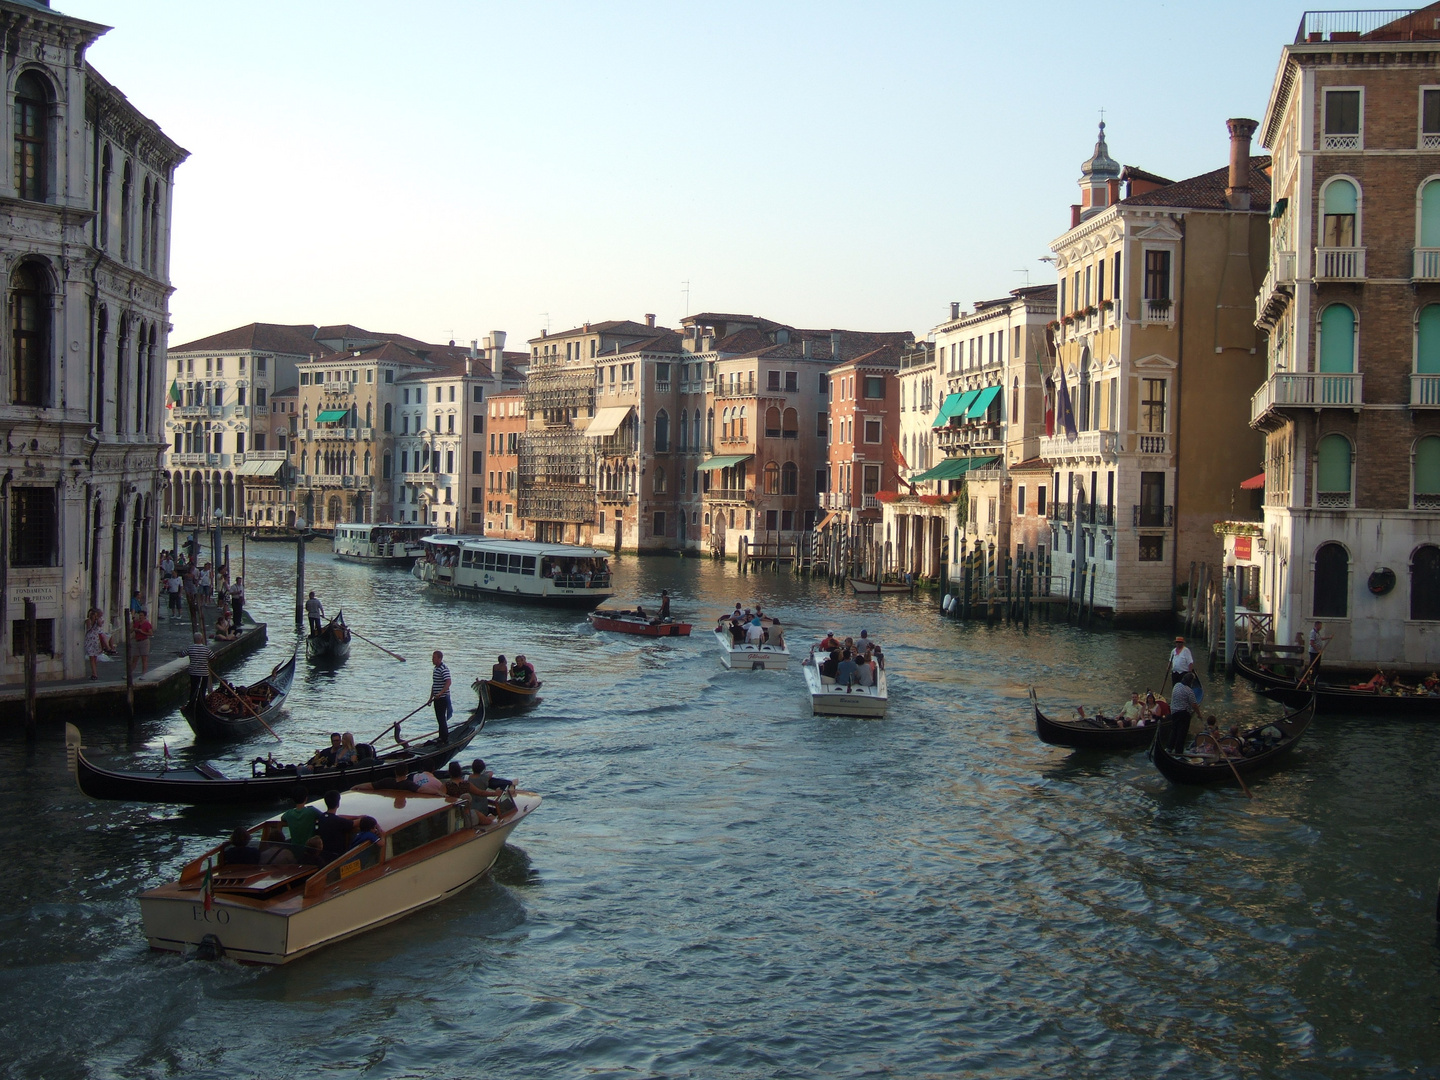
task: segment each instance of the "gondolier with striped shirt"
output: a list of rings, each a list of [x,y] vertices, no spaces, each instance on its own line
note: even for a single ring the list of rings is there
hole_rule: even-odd
[[[1171,741],[1170,746],[1172,752],[1178,755],[1183,753],[1189,738],[1190,722],[1198,703],[1193,688],[1196,679],[1193,672],[1187,671],[1176,678],[1170,705],[1171,710],[1168,721],[1172,726],[1170,732]]]
[[[188,670],[191,682],[190,702],[192,706],[209,694],[210,666],[214,653],[206,641],[204,632],[196,632],[193,636],[193,644],[188,648],[189,665]]]
[[[431,699],[434,705],[440,739],[442,743],[449,742],[448,721],[453,713],[450,692],[452,679],[450,670],[443,660],[443,653],[437,649],[433,654],[432,692]]]

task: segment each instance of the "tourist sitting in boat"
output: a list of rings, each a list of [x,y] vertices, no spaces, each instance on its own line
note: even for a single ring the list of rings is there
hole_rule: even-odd
[[[841,650],[837,647],[830,650],[826,658],[819,664],[819,671],[822,677],[835,678],[842,658]]]
[[[746,631],[746,640],[747,644],[757,647],[761,646],[764,642],[765,632],[760,619],[757,617],[750,622]]]
[[[316,824],[316,838],[321,841],[326,863],[339,857],[350,847],[351,822],[339,816],[337,812],[341,801],[341,792],[337,789],[331,789],[324,794],[326,809],[320,816]]]
[[[1370,679],[1363,683],[1359,684],[1351,684],[1350,690],[1378,692],[1385,686],[1386,681],[1382,672],[1377,671]]]
[[[380,844],[381,838],[377,821],[371,815],[362,815],[356,822],[356,833],[352,842],[352,849],[367,843]]]
[[[414,783],[416,792],[420,794],[431,795],[442,795],[446,793],[444,782],[434,774],[428,771],[421,770],[411,773],[409,777],[410,781]]]
[[[644,621],[648,618],[641,604],[637,603],[633,614]]]
[[[334,763],[336,767],[355,765],[358,761],[358,753],[353,734],[346,731],[342,736],[342,744],[340,750],[336,753]]]
[[[770,628],[765,633],[765,643],[777,649],[782,649],[786,646],[783,637],[783,630],[778,619],[772,619]]]
[[[827,651],[839,648],[841,643],[834,635],[834,631],[827,631],[825,636],[820,643],[820,648]]]
[[[297,773],[301,775],[309,774],[319,770],[331,769],[336,766],[338,756],[343,748],[342,736],[337,732],[332,732],[330,736],[330,745],[314,753],[308,762],[297,768]]]
[[[535,668],[526,659],[525,654],[519,654],[511,668],[509,681],[515,685],[527,688],[537,686],[537,678]]]
[[[858,668],[850,653],[846,652],[838,664],[834,683],[847,687],[847,693],[859,680]]]
[[[227,865],[260,864],[260,853],[258,848],[250,846],[251,832],[243,826],[235,829],[228,844],[221,850],[221,863]]]
[[[509,673],[509,669],[506,655],[500,654],[497,659],[497,663],[492,666],[491,681],[504,682],[508,679]]]
[[[1145,700],[1145,710],[1151,720],[1158,721],[1168,716],[1170,711],[1168,703],[1162,698],[1157,700],[1153,691],[1147,689]]]
[[[857,677],[857,684],[862,687],[873,688],[876,684],[876,672],[873,657],[870,652],[866,652],[856,661]]]
[[[1130,700],[1123,705],[1119,711],[1118,716],[1121,726],[1128,727],[1140,726],[1145,714],[1145,706],[1141,701],[1138,691],[1132,691]]]
[[[396,762],[394,777],[376,779],[369,786],[372,790],[381,791],[403,791],[414,792],[418,790],[417,786],[410,776],[409,770],[404,762]],[[357,785],[357,790],[364,790],[368,785]]]

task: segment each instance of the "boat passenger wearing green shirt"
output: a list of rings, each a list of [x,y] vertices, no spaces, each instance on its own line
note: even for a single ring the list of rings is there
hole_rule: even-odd
[[[297,785],[294,790],[294,807],[281,815],[281,819],[289,835],[289,843],[297,848],[303,847],[311,837],[315,835],[320,815],[313,807],[308,806],[308,792],[303,785]]]

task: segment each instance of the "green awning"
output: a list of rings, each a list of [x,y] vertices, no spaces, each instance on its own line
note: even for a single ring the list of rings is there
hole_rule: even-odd
[[[986,466],[999,459],[997,455],[983,458],[951,457],[944,460],[930,470],[910,478],[912,482],[919,482],[935,480],[951,480],[959,478],[969,471]]]
[[[977,389],[961,393],[949,394],[943,402],[939,413],[932,424],[932,428],[944,426],[954,417],[963,417],[969,405],[979,393]]]
[[[712,471],[732,467],[753,457],[752,453],[739,455],[723,455],[713,457],[698,466],[698,471]]]
[[[978,419],[984,416],[991,404],[999,393],[1001,388],[997,385],[983,388],[970,406],[966,415],[968,419]]]
[[[320,411],[316,417],[316,421],[322,423],[329,423],[344,420],[349,414],[349,410],[345,409],[329,409]]]

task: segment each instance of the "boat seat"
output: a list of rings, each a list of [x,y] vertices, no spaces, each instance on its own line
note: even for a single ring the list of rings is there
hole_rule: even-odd
[[[213,780],[222,780],[226,778],[222,772],[215,766],[209,762],[200,762],[194,766],[195,771],[205,778]]]

